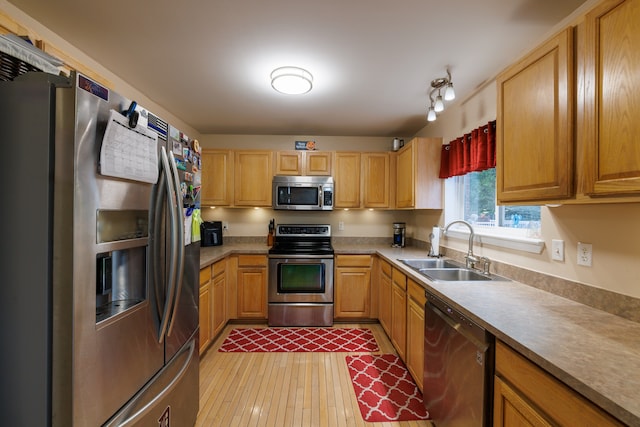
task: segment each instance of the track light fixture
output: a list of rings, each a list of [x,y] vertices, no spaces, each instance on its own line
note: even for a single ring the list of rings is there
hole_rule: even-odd
[[[455,99],[455,93],[451,79],[451,74],[447,68],[447,77],[438,78],[431,81],[431,88],[429,94],[429,96],[431,103],[428,110],[427,117],[427,121],[435,121],[437,117],[436,113],[442,112],[444,109],[444,101],[450,101]],[[437,91],[437,95],[434,100],[434,95]],[[444,88],[444,96],[443,98],[442,91]]]

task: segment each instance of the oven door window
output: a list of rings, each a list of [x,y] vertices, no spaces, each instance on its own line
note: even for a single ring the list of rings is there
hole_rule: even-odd
[[[278,293],[325,293],[325,265],[321,263],[311,263],[307,264],[299,263],[293,264],[278,264]]]
[[[296,187],[292,186],[290,187],[278,187],[277,198],[278,205],[292,205],[315,206],[319,204],[319,187]]]

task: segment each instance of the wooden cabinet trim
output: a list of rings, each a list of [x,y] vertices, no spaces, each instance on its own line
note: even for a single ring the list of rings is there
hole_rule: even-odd
[[[570,425],[622,426],[622,424],[579,394],[499,340],[496,340],[495,358],[496,374],[511,387],[545,413],[545,418],[552,420],[553,424]]]

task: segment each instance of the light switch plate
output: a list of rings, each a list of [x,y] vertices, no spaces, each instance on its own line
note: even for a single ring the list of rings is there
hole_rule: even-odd
[[[577,249],[577,261],[578,265],[586,266],[591,267],[592,265],[592,244],[578,242]]]
[[[551,256],[553,260],[560,261],[564,261],[564,241],[562,240],[556,239],[552,239],[552,252]]]

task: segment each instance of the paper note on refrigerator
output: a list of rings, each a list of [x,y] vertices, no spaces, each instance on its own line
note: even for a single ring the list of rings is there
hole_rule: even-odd
[[[100,153],[100,173],[103,175],[156,184],[158,177],[158,157],[157,144],[158,134],[140,125],[130,129],[128,119],[116,111],[111,110]]]

